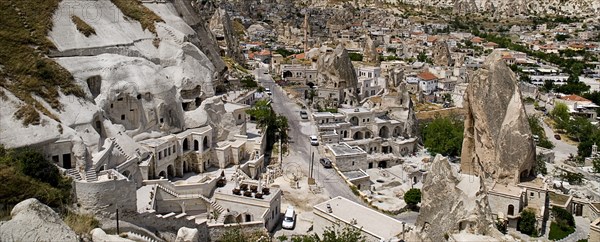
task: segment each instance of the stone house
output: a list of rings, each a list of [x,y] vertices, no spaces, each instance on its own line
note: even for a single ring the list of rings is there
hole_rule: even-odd
[[[359,147],[355,146],[354,148],[346,143],[340,143],[338,144],[326,144],[327,150],[331,152],[333,158],[332,161],[338,168],[342,172],[362,169],[364,170],[368,168],[367,153]]]
[[[428,71],[423,71],[417,75],[420,91],[421,89],[423,93],[427,94],[431,94],[437,90],[439,78],[430,72]]]
[[[317,73],[316,69],[310,66],[299,64],[282,64],[280,67],[281,79],[290,82],[297,82],[301,84],[312,86],[316,84]]]

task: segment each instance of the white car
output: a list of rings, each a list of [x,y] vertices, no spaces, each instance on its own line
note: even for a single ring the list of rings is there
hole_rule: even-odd
[[[319,144],[317,136],[313,135],[312,134],[309,138],[311,145],[316,146],[320,145]]]
[[[272,95],[272,93],[270,89],[271,88],[265,88],[265,93],[269,94],[267,95]]]
[[[286,210],[282,224],[282,228],[287,229],[293,229],[295,226],[295,211],[293,206],[288,206],[287,210]]]

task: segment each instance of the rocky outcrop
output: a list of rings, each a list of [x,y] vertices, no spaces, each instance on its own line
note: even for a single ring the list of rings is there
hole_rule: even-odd
[[[194,228],[194,229],[183,227],[178,230],[176,240],[175,238],[175,242],[198,242],[199,240],[198,229]]]
[[[77,241],[79,240],[75,232],[62,221],[60,216],[49,207],[43,204],[36,199],[32,198],[19,203],[11,210],[11,220],[0,224],[0,241]]]
[[[463,105],[467,111],[464,128],[464,137],[462,149],[461,168],[463,173],[472,174],[487,178],[491,178],[501,183],[512,184],[519,182],[519,178],[528,176],[533,172],[535,163],[535,146],[533,142],[532,135],[522,101],[515,74],[508,67],[502,59],[500,51],[494,51],[487,59],[482,68],[475,72],[466,91]]]
[[[441,40],[439,41],[438,41],[434,44],[432,52],[433,64],[437,66],[450,66],[454,65],[454,62],[451,56],[448,46],[446,42],[442,40]]]
[[[454,169],[450,165],[447,159],[438,154],[435,158],[424,180],[420,212],[416,222],[416,227],[422,241],[445,241],[444,234],[451,234],[463,231],[468,233],[486,235],[499,233],[494,227],[483,179],[473,176],[460,174]]]
[[[118,235],[112,235],[108,234],[103,230],[100,228],[94,228],[90,233],[92,237],[92,241],[95,242],[133,242],[134,240],[123,238]]]
[[[231,58],[240,64],[245,64],[245,59],[240,49],[238,41],[232,26],[231,20],[227,12],[220,8],[216,9],[209,23],[209,27],[212,32],[216,37],[218,42],[223,41],[224,43],[225,55]]]
[[[367,36],[363,49],[363,61],[373,63],[378,61],[378,54],[376,50],[376,46],[374,42],[370,36]]]
[[[339,101],[341,103],[352,105],[358,104],[358,98],[355,90],[358,82],[356,72],[345,48],[340,44],[333,50],[322,48],[321,53],[317,61],[317,70],[318,74],[317,78],[319,87],[324,88],[341,90],[342,94]]]

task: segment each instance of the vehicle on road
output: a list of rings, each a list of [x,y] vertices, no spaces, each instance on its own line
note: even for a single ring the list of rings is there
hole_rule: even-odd
[[[323,167],[328,168],[332,168],[332,163],[330,159],[326,158],[322,158],[319,160],[320,162],[323,166]]]
[[[309,138],[311,145],[316,146],[320,145],[319,144],[317,136],[313,135],[312,134]]]
[[[287,229],[293,229],[295,226],[295,211],[293,206],[288,206],[288,207],[284,215],[284,218],[282,224],[282,228]]]
[[[270,89],[271,88],[265,88],[265,93],[269,94],[267,95],[272,95],[272,93]]]
[[[561,140],[561,136],[559,134],[555,134],[554,137],[555,139],[560,140]]]
[[[302,110],[301,112],[300,110],[300,117],[303,119],[308,119],[308,115],[306,111]]]

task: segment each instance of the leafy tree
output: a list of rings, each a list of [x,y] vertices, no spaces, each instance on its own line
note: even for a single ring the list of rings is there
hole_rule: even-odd
[[[547,175],[547,170],[546,165],[544,160],[539,157],[536,157],[536,163],[535,170],[537,174]]]
[[[570,38],[571,36],[567,34],[568,35],[559,34],[557,36],[556,34],[555,40],[558,41],[564,41]]]
[[[550,112],[551,116],[557,124],[557,128],[562,129],[566,128],[568,122],[570,117],[567,105],[561,102],[555,104],[553,111],[552,109],[551,114]]]
[[[427,58],[428,59],[426,54],[424,53],[426,52],[420,52],[417,57],[417,60],[420,62],[427,62]]]
[[[421,200],[422,195],[420,189],[412,188],[411,189],[407,191],[404,195],[404,200],[408,206],[413,207],[415,207],[419,202],[420,204]]]
[[[454,117],[438,117],[423,126],[422,131],[424,140],[424,144],[431,153],[439,153],[448,156],[454,156],[460,154],[462,148],[463,134],[464,130],[463,125],[463,121],[459,120],[455,115]]]
[[[283,145],[287,145],[288,141],[288,137],[287,132],[289,127],[287,118],[284,116],[278,115],[273,111],[271,106],[268,100],[264,99],[256,102],[252,108],[246,110],[246,113],[250,115],[256,122],[258,128],[266,129],[267,141],[267,145],[270,149],[275,141],[275,137],[276,133],[279,133]]]
[[[527,118],[533,135],[537,135],[539,137],[538,146],[550,149],[554,148],[554,147],[553,143],[549,141],[542,126],[540,124],[539,120],[536,116],[532,116]]]
[[[600,157],[597,157],[592,160],[593,171],[596,173],[600,173]]]
[[[523,233],[528,235],[535,236],[537,235],[536,224],[536,217],[534,212],[529,209],[526,209],[521,212],[520,219],[518,222],[518,230]]]
[[[570,136],[574,138],[578,141],[587,140],[591,134],[593,134],[594,130],[597,129],[596,127],[587,120],[587,118],[576,116],[566,124],[566,129]]]
[[[575,221],[573,215],[563,208],[558,207],[554,206],[551,210],[556,222],[560,225],[566,226],[575,227]]]
[[[352,62],[353,61],[362,61],[363,57],[363,55],[358,53],[348,53],[348,55]]]
[[[584,177],[583,174],[579,173],[574,173],[566,171],[559,177],[569,182],[571,184],[580,185],[582,182]]]
[[[337,227],[327,227],[323,234],[320,236],[316,234],[297,236],[290,239],[294,242],[365,242],[366,240],[362,234],[360,229],[350,226],[345,226],[340,229],[338,225]]]

